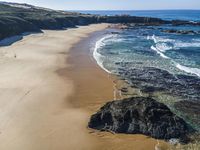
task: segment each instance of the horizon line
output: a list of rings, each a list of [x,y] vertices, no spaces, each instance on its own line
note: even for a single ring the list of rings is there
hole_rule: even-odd
[[[173,10],[171,11],[175,10],[173,11],[186,10],[191,10],[196,11],[194,10],[199,11],[200,11],[200,9],[118,9],[120,10],[116,9],[104,9],[106,10],[102,9],[95,9],[97,10],[89,9],[84,9],[86,10],[82,9],[84,10],[80,9],[75,10],[77,9],[73,10],[75,9],[67,9],[63,11],[168,11]]]
[[[20,4],[24,4],[31,5],[33,6],[46,8],[54,10],[67,11],[168,11],[172,10],[176,11],[181,10],[187,10],[200,11],[200,8],[196,9],[192,8],[176,8],[170,9],[172,8],[158,9],[104,9],[106,10],[102,9],[98,9],[94,10],[90,9],[60,9],[52,8],[47,6],[43,6],[35,4],[35,5],[30,3],[16,2],[11,2],[8,0],[0,0],[0,2],[13,3]]]

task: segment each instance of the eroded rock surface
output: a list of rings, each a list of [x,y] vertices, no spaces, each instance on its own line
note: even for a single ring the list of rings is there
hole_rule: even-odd
[[[109,102],[102,107],[97,113],[92,116],[88,125],[91,128],[98,129],[96,130],[111,131],[117,133],[139,134],[143,134],[149,136],[159,139],[167,139],[176,138],[186,142],[187,136],[192,131],[194,131],[183,119],[173,114],[167,106],[151,98],[141,97],[135,97],[133,98],[129,98],[122,100],[115,101]]]
[[[166,29],[168,30],[164,30],[161,32],[169,33],[182,34],[188,34],[193,35],[200,34],[200,31],[186,30],[180,30],[170,29]]]
[[[134,68],[128,68],[128,64],[124,64],[123,68],[119,69],[119,70],[118,74],[126,79],[131,86],[135,86],[137,88],[141,89],[141,91],[146,93],[159,92],[164,92],[174,96],[179,96],[181,99],[186,100],[190,100],[188,101],[194,100],[198,101],[200,98],[200,80],[199,78],[195,76],[183,75],[180,74],[176,75],[172,74],[167,71],[152,67]]]

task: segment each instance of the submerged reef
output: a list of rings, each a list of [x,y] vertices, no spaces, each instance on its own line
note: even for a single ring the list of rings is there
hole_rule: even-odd
[[[196,106],[200,106],[200,78],[196,76],[180,74],[172,74],[165,70],[164,70],[157,68],[152,67],[134,68],[126,68],[124,62],[123,64],[124,68],[119,68],[118,75],[126,81],[130,87],[140,89],[141,93],[146,94],[151,97],[157,98],[155,99],[159,101],[161,101],[156,96],[157,93],[159,93],[163,99],[163,95],[168,95],[169,97],[173,97],[173,101],[169,103],[170,107],[171,108],[175,109],[175,112],[178,113],[188,121],[199,130],[200,126],[200,120],[198,116],[200,116],[200,112]],[[168,105],[167,99],[164,103]]]

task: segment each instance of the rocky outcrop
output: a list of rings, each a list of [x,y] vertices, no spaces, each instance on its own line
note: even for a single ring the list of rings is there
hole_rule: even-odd
[[[136,24],[151,25],[159,25],[169,23],[168,21],[164,21],[164,20],[158,18],[146,17],[129,16],[128,16],[124,15],[126,16],[109,16],[103,17],[103,16],[101,17],[105,19],[101,19],[101,22],[112,23],[123,23],[127,24],[129,23]]]
[[[20,34],[24,32],[41,32],[42,29],[51,29],[51,30],[68,28],[71,27],[75,27],[78,25],[86,25],[94,23],[131,23],[151,25],[156,25],[166,23],[166,21],[157,18],[143,17],[125,16],[127,15],[121,16],[104,16],[92,15],[88,15],[72,12],[57,11],[44,8],[37,7],[30,5],[25,4],[9,3],[0,3],[0,40],[7,37],[16,35]],[[18,7],[13,7],[16,6]]]
[[[168,33],[182,34],[194,34],[192,35],[196,34],[200,34],[200,31],[186,30],[177,30],[173,29],[169,29],[167,30],[163,30],[163,32]]]
[[[200,81],[199,77],[195,76],[185,75],[179,74],[175,75],[170,73],[168,71],[153,67],[131,68],[131,64],[124,62],[120,62],[118,72],[119,76],[124,78],[130,85],[131,86],[138,88],[142,91],[141,92],[150,94],[154,92],[164,92],[172,96],[176,96],[181,98],[182,100],[195,101],[199,101],[200,97],[200,91],[199,93],[200,85]]]
[[[128,27],[139,26],[155,26],[165,24],[172,24],[176,26],[181,25],[200,25],[200,23],[198,22],[180,21],[182,20],[166,21],[158,18],[146,17],[141,17],[125,15],[108,16],[104,16],[84,14],[77,13],[73,12],[57,11],[49,9],[34,6],[25,4],[9,3],[4,2],[0,4],[0,40],[7,37],[20,34],[24,32],[39,32],[43,29],[62,29],[70,27],[74,27],[78,25],[86,25],[94,23],[113,23],[132,24]]]
[[[200,106],[200,78],[197,76],[181,74],[173,74],[165,70],[153,67],[142,67],[132,68],[130,67],[134,65],[130,62],[119,62],[115,64],[118,65],[118,74],[120,78],[126,81],[129,87],[140,89],[140,92],[144,95],[154,96],[161,100],[162,101],[169,104],[169,102],[172,107],[175,107],[175,110],[185,119],[192,123],[191,125],[200,132],[200,119],[199,117],[200,113],[198,110],[198,106]],[[169,99],[167,100],[163,99],[163,97],[168,97]]]
[[[149,136],[159,139],[167,139],[176,138],[181,140],[185,142],[188,134],[194,130],[190,128],[188,124],[181,118],[172,113],[168,107],[163,104],[158,102],[152,98],[140,97],[132,97],[134,98],[129,98],[122,100],[115,101],[109,102],[102,107],[97,113],[92,116],[88,125],[91,128],[99,130],[107,131],[111,131],[117,133],[139,134],[143,134]]]
[[[200,26],[200,22],[189,21],[181,20],[174,20],[170,23],[175,26],[186,25],[199,26]]]
[[[7,37],[20,34],[24,32],[39,32],[41,31],[37,26],[30,22],[20,18],[16,17],[8,16],[10,17],[6,16],[8,17],[1,17],[0,20],[0,40]]]
[[[191,121],[189,122],[192,122],[195,126],[195,124],[198,125],[200,124],[200,108],[199,110],[200,106],[200,102],[198,101],[190,101],[184,100],[186,101],[179,101],[174,104],[174,106],[176,109],[177,110],[181,112],[184,116],[187,116],[184,118],[189,118],[187,119]],[[196,127],[200,132],[200,127],[196,126]]]

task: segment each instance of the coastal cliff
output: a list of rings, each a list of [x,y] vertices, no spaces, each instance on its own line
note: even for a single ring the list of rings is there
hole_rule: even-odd
[[[165,21],[161,19],[155,18],[145,17],[123,16],[109,16],[89,15],[72,12],[58,11],[34,6],[26,4],[10,3],[5,2],[1,2],[0,5],[0,40],[11,36],[18,35],[25,32],[41,32],[41,30],[46,29],[56,30],[61,29],[73,27],[75,27],[79,25],[86,25],[94,23],[133,23],[155,25],[161,24],[170,23],[169,21]]]

